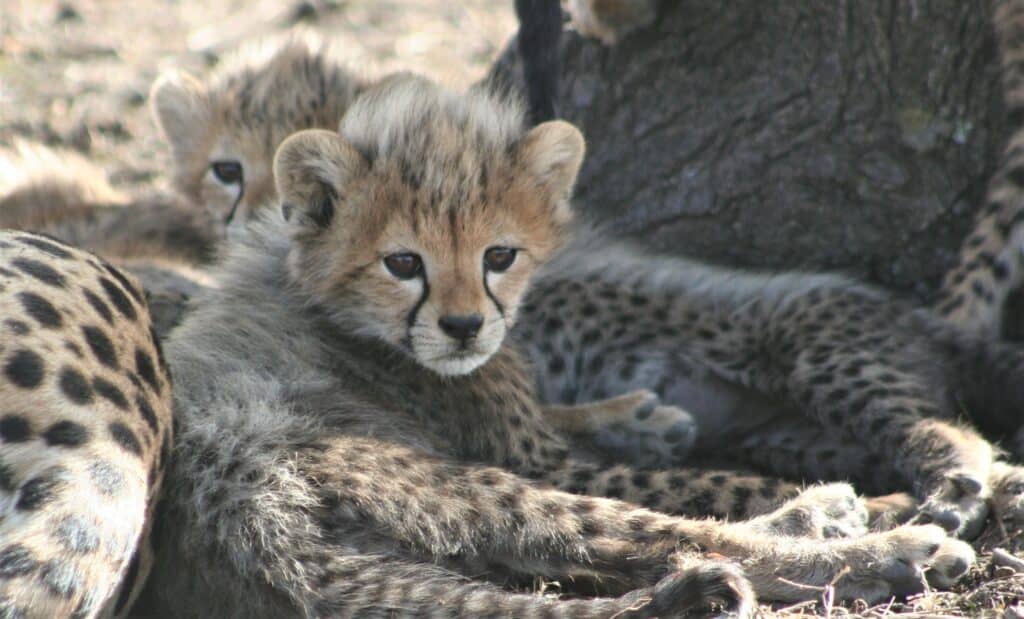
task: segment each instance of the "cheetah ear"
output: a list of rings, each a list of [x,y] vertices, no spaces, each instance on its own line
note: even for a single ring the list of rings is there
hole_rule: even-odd
[[[565,121],[548,121],[536,126],[523,137],[517,148],[517,159],[538,189],[547,193],[555,204],[554,220],[560,224],[566,223],[572,218],[571,208],[568,201],[585,153],[585,144],[583,136],[577,128]]]
[[[150,93],[150,105],[153,118],[169,144],[176,157],[188,154],[197,149],[203,138],[207,133],[212,119],[212,112],[207,91],[201,82],[189,74],[177,70],[161,75],[152,86]]]
[[[278,148],[275,154],[273,168],[275,181],[285,219],[296,223],[301,227],[317,230],[328,227],[332,220],[339,196],[343,196],[350,181],[368,170],[368,164],[365,158],[346,140],[337,133],[325,130],[304,130],[291,135]]]

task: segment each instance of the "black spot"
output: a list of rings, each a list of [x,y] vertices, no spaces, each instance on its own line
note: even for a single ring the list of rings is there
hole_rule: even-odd
[[[90,436],[89,430],[81,424],[68,420],[64,420],[53,424],[41,434],[48,445],[74,447],[79,446],[87,442]]]
[[[528,437],[524,437],[521,441],[521,448],[524,453],[529,454],[533,453],[534,447],[534,443],[532,439]]]
[[[8,415],[0,419],[0,439],[8,443],[17,443],[27,441],[31,436],[31,429],[29,423],[24,417],[17,415]]]
[[[65,259],[70,259],[73,255],[55,243],[41,238],[33,237],[19,237],[17,240],[22,243],[39,249],[49,254],[54,257]]]
[[[83,292],[86,299],[89,303],[100,315],[108,324],[113,324],[113,315],[108,305],[104,301],[91,291],[83,288]]]
[[[16,488],[15,474],[12,468],[1,460],[0,461],[0,490],[3,490],[7,492],[13,492]]]
[[[20,301],[26,312],[39,323],[42,327],[55,328],[60,327],[62,323],[62,319],[59,313],[53,304],[45,298],[32,292],[25,291],[18,294]]]
[[[1024,165],[1016,165],[1008,171],[1007,176],[1013,183],[1019,187],[1024,187]]]
[[[733,517],[741,517],[747,515],[747,504],[753,493],[751,489],[743,486],[738,486],[733,489],[733,504],[731,510]]]
[[[40,574],[43,581],[54,595],[69,599],[78,591],[82,584],[82,576],[72,564],[57,559],[53,559],[41,565]]]
[[[96,550],[99,544],[99,536],[94,526],[80,515],[67,515],[58,523],[56,534],[61,543],[68,551],[81,554],[91,553]]]
[[[0,578],[13,578],[27,575],[37,569],[39,563],[33,558],[29,549],[20,544],[11,544],[0,550]]]
[[[65,284],[65,279],[61,274],[47,264],[33,259],[25,258],[19,258],[11,261],[11,265],[26,274],[42,282],[52,286],[64,288]]]
[[[645,489],[649,487],[650,483],[650,474],[646,472],[635,472],[632,478],[632,482],[635,487]]]
[[[138,290],[120,271],[109,264],[104,263],[104,267],[123,287],[141,306],[145,303],[142,295]]]
[[[160,386],[157,379],[152,359],[146,352],[141,349],[137,349],[135,355],[136,368],[138,373],[152,388],[155,392],[160,393]]]
[[[122,315],[130,320],[137,320],[137,315],[136,310],[129,299],[119,287],[107,278],[101,277],[100,282],[106,293],[108,298]]]
[[[624,489],[622,486],[614,485],[609,485],[606,489],[602,494],[607,498],[620,499],[624,496]]]
[[[890,423],[890,419],[885,417],[879,417],[874,419],[869,426],[871,433],[878,434],[882,432]]]
[[[81,328],[86,341],[98,361],[110,368],[117,368],[119,364],[117,359],[116,350],[112,342],[102,330],[93,326],[85,326]]]
[[[112,383],[100,377],[94,377],[92,385],[95,392],[115,405],[119,409],[124,410],[128,410],[128,402],[123,392],[116,386]]]
[[[30,350],[22,349],[13,354],[6,364],[4,372],[7,378],[15,385],[22,388],[29,389],[38,387],[42,383],[44,372],[43,360],[38,354]]]
[[[98,460],[91,463],[89,467],[90,476],[93,482],[102,495],[113,496],[121,487],[124,481],[123,474],[111,464],[102,460]]]
[[[22,336],[27,335],[32,331],[28,324],[22,321],[13,319],[6,319],[5,323],[14,333],[15,335]]]
[[[781,481],[775,478],[766,478],[761,481],[761,486],[758,493],[765,499],[772,499],[777,496]]]
[[[714,510],[715,498],[715,493],[710,490],[704,490],[691,498],[687,503],[691,506],[690,512],[702,515],[716,515]]]
[[[563,359],[559,356],[555,356],[550,359],[548,365],[548,371],[553,374],[558,374],[562,373],[565,369],[565,363]]]
[[[65,483],[63,477],[67,470],[62,467],[52,467],[42,474],[26,481],[21,488],[20,497],[16,505],[17,510],[33,511],[49,503]]]
[[[109,430],[112,437],[119,446],[128,451],[138,456],[141,455],[141,446],[134,432],[124,424],[119,422],[112,422],[109,426]]]
[[[73,402],[80,405],[88,404],[93,400],[93,393],[90,384],[80,372],[66,365],[60,372],[59,383],[62,392]]]

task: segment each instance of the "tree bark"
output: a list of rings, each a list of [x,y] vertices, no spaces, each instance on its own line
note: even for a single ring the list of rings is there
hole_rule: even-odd
[[[664,3],[657,23],[610,48],[566,30],[562,41],[563,64],[557,106],[560,115],[580,127],[588,141],[588,154],[576,191],[577,209],[657,249],[728,265],[766,269],[840,270],[892,288],[924,296],[934,290],[970,226],[1006,137],[996,48],[988,3],[957,0],[714,1],[680,0]],[[513,40],[487,78],[521,86],[521,71]]]

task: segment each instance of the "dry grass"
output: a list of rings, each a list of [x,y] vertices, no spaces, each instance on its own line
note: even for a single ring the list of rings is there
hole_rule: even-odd
[[[199,71],[245,37],[274,34],[296,24],[307,24],[341,45],[356,66],[369,66],[381,71],[405,68],[428,73],[459,86],[480,78],[515,27],[510,0],[350,0],[287,2],[277,0],[206,2],[195,0],[140,0],[130,3],[113,0],[4,0],[0,6],[0,145],[19,135],[75,148],[107,168],[116,186],[146,185],[161,181],[166,160],[144,105],[148,87],[159,72],[173,65]],[[819,600],[789,607],[761,607],[764,617],[979,617],[1024,617],[1024,574],[993,563],[989,549],[1002,546],[1019,552],[1024,544],[1022,531],[1006,532],[993,524],[977,546],[984,551],[981,561],[953,592],[930,592],[904,602],[873,606],[833,603],[828,589],[822,591]]]

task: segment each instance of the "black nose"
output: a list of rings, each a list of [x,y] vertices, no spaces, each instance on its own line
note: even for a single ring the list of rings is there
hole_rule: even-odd
[[[455,339],[465,342],[471,338],[475,337],[479,331],[483,323],[483,317],[479,314],[473,314],[464,316],[450,315],[443,316],[439,319],[438,323],[440,327],[446,334]]]

